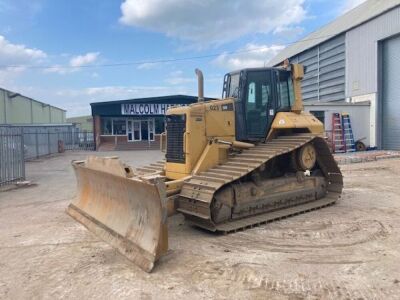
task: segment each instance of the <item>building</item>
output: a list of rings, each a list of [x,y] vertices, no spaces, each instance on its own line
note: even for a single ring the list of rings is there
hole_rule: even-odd
[[[160,134],[165,131],[164,117],[168,108],[177,105],[187,105],[197,101],[197,97],[184,95],[174,95],[172,96],[167,96],[144,98],[126,100],[103,102],[91,103],[91,107],[93,119],[93,124],[96,145],[96,149],[101,150],[159,149],[160,145]]]
[[[56,107],[50,105],[8,90],[0,88],[0,124],[3,125],[44,124],[61,124],[66,123],[66,111],[60,108]]]
[[[93,132],[93,120],[92,116],[80,116],[78,117],[73,117],[67,118],[67,122],[72,124],[82,132]]]
[[[350,114],[356,139],[366,138],[362,141],[367,145],[387,149],[400,150],[400,16],[400,0],[369,0],[340,17],[296,43],[287,47],[268,63],[271,67],[279,65],[287,58],[293,63],[302,63],[306,68],[305,76],[302,82],[304,103],[306,111],[312,111],[325,120],[325,127],[327,131],[331,130],[331,124],[332,112],[346,112]]]

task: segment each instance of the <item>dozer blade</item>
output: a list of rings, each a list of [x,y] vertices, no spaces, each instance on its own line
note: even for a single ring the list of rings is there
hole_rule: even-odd
[[[155,261],[168,250],[168,241],[165,184],[160,178],[152,181],[146,181],[133,176],[131,169],[115,158],[108,158],[90,157],[85,161],[76,161],[72,163],[76,175],[78,188],[77,196],[67,208],[67,213],[100,238],[117,249],[117,250],[144,270],[149,272],[153,269]]]

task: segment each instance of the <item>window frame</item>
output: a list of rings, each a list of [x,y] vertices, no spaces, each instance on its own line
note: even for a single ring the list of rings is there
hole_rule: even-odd
[[[269,69],[260,70],[252,69],[248,69],[245,75],[245,83],[242,88],[244,97],[243,102],[243,111],[245,115],[244,119],[246,128],[246,136],[251,139],[253,138],[257,139],[261,137],[265,137],[269,129],[272,122],[273,116],[270,116],[269,112],[271,108],[275,110],[276,105],[275,100],[274,81],[273,72]],[[249,90],[248,90],[250,82],[248,72],[252,72],[253,74],[256,72],[264,73],[264,76],[266,76],[266,86],[269,87],[268,100],[265,105],[262,98],[262,86],[264,85],[259,86],[260,92],[259,98],[261,96],[260,102],[261,106],[265,106],[265,111],[261,112],[265,114],[266,121],[265,122],[263,132],[250,132],[249,128],[248,111],[248,95]],[[254,104],[257,108],[257,84],[256,87],[256,95]]]
[[[295,99],[294,90],[292,78],[289,71],[281,70],[275,70],[274,74],[275,78],[276,100],[277,104],[276,102],[277,111],[286,111],[290,110],[294,103]],[[280,74],[282,74],[284,73],[288,74],[287,80],[286,80],[288,92],[287,91],[288,97],[288,106],[282,106],[281,91],[281,85]]]

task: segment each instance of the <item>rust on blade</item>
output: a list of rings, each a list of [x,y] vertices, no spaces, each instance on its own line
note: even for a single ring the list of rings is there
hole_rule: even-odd
[[[128,168],[117,159],[111,158],[96,158],[92,157],[83,162],[73,162],[78,185],[78,194],[67,209],[67,213],[100,238],[117,249],[117,250],[144,270],[149,272],[153,269],[155,261],[168,250],[167,216],[165,186],[164,181],[155,179],[149,182],[132,177],[132,170]]]

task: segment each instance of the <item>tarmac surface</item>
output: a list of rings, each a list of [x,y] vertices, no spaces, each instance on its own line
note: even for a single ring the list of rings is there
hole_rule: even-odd
[[[27,175],[33,186],[0,192],[0,299],[19,299],[90,298],[179,299],[183,298],[200,299],[399,299],[400,290],[400,159],[396,158],[341,166],[346,181],[342,198],[336,205],[233,234],[217,235],[186,225],[181,214],[170,218],[170,252],[159,261],[151,275],[142,271],[67,215],[64,210],[75,195],[76,184],[70,160],[84,158],[89,152],[69,152],[27,163]],[[160,159],[163,155],[158,151],[95,153],[102,156],[117,155],[134,166],[144,165]]]

